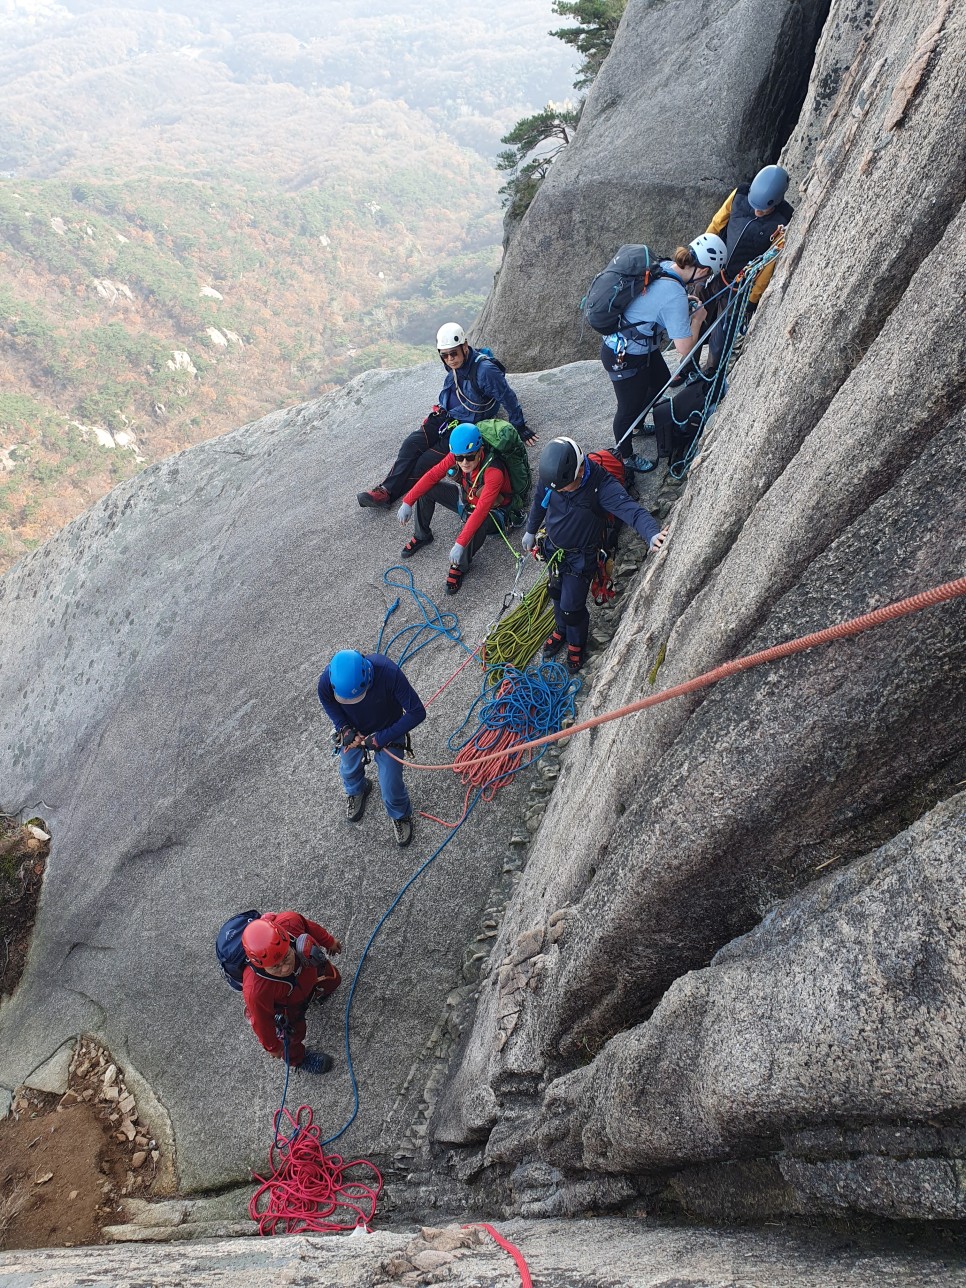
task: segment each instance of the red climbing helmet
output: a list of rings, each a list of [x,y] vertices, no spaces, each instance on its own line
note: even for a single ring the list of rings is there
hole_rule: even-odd
[[[263,917],[249,923],[245,928],[242,935],[242,945],[246,956],[253,965],[263,968],[274,967],[280,964],[286,956],[290,947],[290,937],[274,924]]]

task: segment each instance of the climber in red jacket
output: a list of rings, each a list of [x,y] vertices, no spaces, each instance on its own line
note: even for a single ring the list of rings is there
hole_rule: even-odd
[[[325,1073],[332,1067],[332,1057],[326,1053],[307,1050],[304,1045],[306,1031],[305,1014],[313,999],[321,1001],[335,990],[341,981],[340,973],[329,958],[341,952],[341,943],[322,926],[293,911],[266,913],[246,926],[241,939],[248,963],[241,978],[246,1015],[262,1047],[276,1058],[285,1055],[285,1035],[288,1039],[288,1056],[291,1066],[309,1073]]]

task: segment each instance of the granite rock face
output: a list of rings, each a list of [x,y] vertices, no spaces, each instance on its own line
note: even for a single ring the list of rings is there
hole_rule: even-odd
[[[329,927],[343,941],[343,989],[309,1018],[309,1043],[334,1052],[337,1068],[323,1079],[297,1078],[291,1094],[316,1105],[325,1129],[336,1131],[353,1107],[341,1041],[343,1005],[358,957],[375,923],[409,875],[444,839],[446,830],[417,818],[415,844],[399,851],[376,795],[361,826],[351,828],[315,689],[319,671],[340,647],[374,648],[387,606],[402,595],[388,633],[421,619],[406,591],[383,584],[406,536],[392,514],[359,509],[354,493],[372,484],[439,391],[438,366],[404,372],[372,372],[316,403],[281,412],[153,467],[118,489],[0,579],[0,743],[6,750],[0,809],[43,816],[55,837],[25,976],[14,995],[0,1002],[0,1084],[12,1089],[85,1030],[98,1035],[121,1064],[156,1135],[174,1147],[179,1185],[191,1190],[218,1187],[263,1161],[282,1090],[283,1068],[260,1050],[214,959],[214,935],[224,918],[245,908],[296,907]],[[413,892],[374,947],[357,990],[355,1059],[363,1107],[345,1145],[364,1154],[395,1150],[422,1082],[409,1076],[432,1039],[505,859],[506,849],[483,838],[508,833],[518,797],[511,786],[467,824]],[[563,422],[592,435],[603,388],[599,370],[588,364],[516,382],[528,417],[539,431]],[[513,561],[495,538],[483,549],[456,602],[464,638],[476,644],[513,579]],[[462,672],[414,736],[421,760],[451,760],[445,743],[479,690],[479,669]],[[455,515],[437,511],[437,544],[396,572],[441,602]],[[454,820],[463,812],[464,787],[451,775],[409,774],[415,807]],[[406,670],[427,698],[466,656],[445,640],[421,651]]]
[[[776,158],[795,122],[807,85],[815,48],[830,0],[741,0],[698,0],[685,4],[630,0],[612,49],[587,98],[575,138],[555,163],[507,245],[496,284],[474,329],[513,370],[535,370],[596,353],[600,340],[580,319],[579,305],[589,283],[622,244],[644,242],[669,253],[701,232],[736,184],[750,179],[761,165]]]
[[[876,1214],[959,1215],[956,1089],[963,1052],[955,1031],[964,935],[953,898],[962,854],[937,850],[934,890],[918,893],[947,919],[948,948],[927,918],[906,918],[917,891],[910,870],[901,893],[876,892],[877,854],[964,780],[964,610],[960,600],[597,730],[572,747],[499,940],[475,1022],[433,1120],[438,1140],[480,1150],[493,1169],[541,1160],[573,1185],[579,1172],[643,1174],[780,1153],[786,1133],[881,1117],[907,1132],[941,1118],[953,1135],[911,1157],[905,1170],[873,1162],[835,1180],[837,1164],[807,1157],[773,1177],[776,1208],[820,1210],[839,1201]],[[966,559],[963,476],[966,351],[957,302],[943,285],[966,269],[966,130],[947,105],[963,97],[966,75],[949,4],[922,0],[901,9],[881,7],[827,115],[788,245],[675,515],[666,551],[644,577],[608,653],[591,701],[594,711],[612,709],[738,656],[827,626],[961,575]],[[790,978],[744,997],[737,980],[766,936],[762,916],[819,915],[830,872],[844,873],[870,942],[882,941],[881,988],[862,973],[874,965],[837,947],[831,922],[815,959],[865,1006],[864,1056],[836,1031],[819,978],[809,1003]],[[508,964],[522,938],[552,926],[556,934],[529,963],[526,988]],[[834,1065],[837,1040],[848,1091],[812,1072]],[[805,972],[808,959],[792,953],[774,969]],[[722,971],[734,968],[727,1004],[715,990]]]

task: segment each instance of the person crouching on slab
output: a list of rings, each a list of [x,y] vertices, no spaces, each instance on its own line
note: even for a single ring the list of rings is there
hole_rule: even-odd
[[[489,354],[472,348],[467,341],[464,329],[457,323],[446,323],[437,331],[437,350],[447,373],[436,405],[417,430],[407,435],[387,476],[370,490],[356,494],[361,507],[389,506],[448,453],[451,427],[455,424],[496,418],[502,406],[525,444],[535,442],[538,436],[527,426],[518,398],[508,382],[500,364]]]
[[[391,821],[397,846],[408,847],[413,837],[412,804],[403,779],[402,758],[406,750],[409,732],[426,718],[424,705],[398,665],[377,652],[364,656],[354,649],[337,652],[318,681],[318,698],[333,724],[333,738],[340,748],[339,769],[346,796],[347,821],[354,823],[361,821],[372,785],[364,772],[368,754],[374,755],[383,803]]]
[[[550,566],[548,592],[553,605],[555,629],[545,643],[543,653],[545,660],[554,656],[567,644],[567,667],[572,674],[580,670],[584,662],[590,622],[586,601],[611,516],[631,526],[652,551],[660,550],[667,537],[648,511],[642,508],[607,470],[586,457],[575,441],[559,436],[544,447],[539,464],[539,486],[536,490],[522,541],[523,550],[533,552],[541,526],[545,531],[543,556]]]
[[[431,523],[437,502],[466,520],[449,553],[450,565],[445,586],[446,594],[457,594],[471,561],[495,523],[506,531],[506,508],[511,500],[512,488],[509,474],[501,458],[488,449],[476,424],[464,423],[456,426],[450,434],[450,452],[409,490],[398,510],[399,524],[406,525],[415,509],[414,533],[401,552],[403,558],[409,558],[421,548],[434,540]]]
[[[293,910],[266,914],[248,923],[242,934],[242,946],[248,960],[241,978],[246,1017],[263,1048],[272,1056],[281,1058],[287,1054],[290,1066],[311,1074],[323,1074],[332,1067],[332,1057],[324,1052],[307,1050],[304,1045],[307,1009],[313,1000],[322,1001],[340,985],[341,975],[328,956],[340,954],[343,945],[328,930]]]

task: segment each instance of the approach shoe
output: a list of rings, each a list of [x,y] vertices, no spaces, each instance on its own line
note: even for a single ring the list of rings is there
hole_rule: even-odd
[[[647,473],[653,471],[656,467],[657,462],[648,459],[639,455],[635,455],[629,459],[628,463],[636,473]]]
[[[308,1074],[319,1075],[327,1073],[333,1067],[333,1059],[331,1055],[321,1051],[316,1052],[307,1049],[302,1061],[297,1067],[297,1069]]]
[[[557,655],[563,647],[565,643],[564,636],[555,630],[547,639],[543,646],[543,655],[544,659],[549,659]]]
[[[413,826],[411,817],[407,817],[400,819],[391,819],[396,843],[400,848],[404,848],[409,845],[413,837]]]
[[[392,499],[387,489],[380,485],[370,490],[358,493],[357,498],[358,504],[363,508],[387,506],[391,503]]]
[[[347,821],[353,823],[360,822],[364,814],[367,800],[372,788],[372,783],[366,779],[360,792],[356,794],[346,795],[346,813]]]
[[[428,536],[422,538],[415,535],[411,537],[401,551],[401,558],[411,558],[418,550],[434,541],[434,537],[431,532]]]
[[[567,665],[568,671],[572,674],[577,674],[581,669],[585,660],[585,654],[584,650],[581,646],[570,644],[567,648]]]
[[[445,593],[449,595],[454,595],[458,593],[461,587],[464,574],[462,570],[456,565],[451,565],[449,569],[445,586]]]

